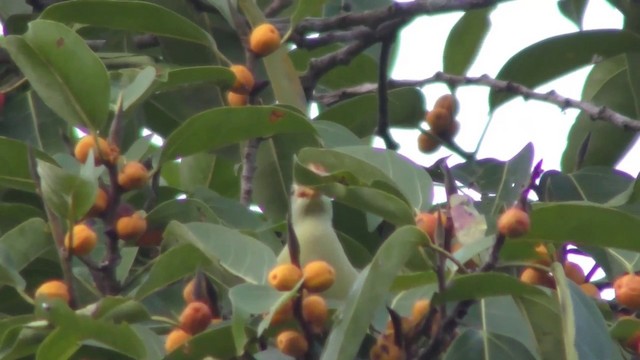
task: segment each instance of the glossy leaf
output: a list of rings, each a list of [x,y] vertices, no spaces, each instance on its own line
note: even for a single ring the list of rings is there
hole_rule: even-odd
[[[193,244],[209,258],[214,263],[219,263],[231,273],[242,278],[251,283],[260,284],[265,282],[268,271],[275,265],[276,259],[272,250],[260,242],[237,231],[218,225],[206,223],[190,223],[185,225],[172,221],[165,232],[165,237],[175,238]]]
[[[489,16],[494,8],[485,8],[474,10],[466,11],[450,31],[446,41],[443,56],[443,68],[444,72],[456,75],[465,75],[475,60],[490,29],[491,23]]]
[[[22,36],[14,35],[1,39],[0,44],[8,50],[13,60],[45,103],[59,116],[73,125],[79,125],[94,129],[100,129],[106,121],[108,115],[109,85],[107,73],[103,64],[80,36],[64,25],[51,21],[37,20],[29,23],[29,30]]]
[[[541,290],[534,286],[526,284],[520,281],[515,277],[500,273],[479,273],[473,274],[462,275],[455,278],[443,294],[438,294],[434,296],[433,303],[441,303],[453,301],[458,301],[496,296],[509,295],[519,296],[520,295],[533,295],[540,294]]]
[[[197,83],[208,82],[212,83],[224,88],[230,88],[235,80],[235,77],[229,68],[217,66],[192,66],[194,67],[189,67],[170,69],[166,72],[166,80],[159,83],[157,91],[163,91],[172,90],[184,86],[186,86]]]
[[[212,45],[212,39],[207,32],[189,20],[162,6],[147,2],[113,0],[86,0],[77,2],[65,2],[51,5],[41,14],[41,18],[67,23],[73,23],[86,24],[101,27],[125,30],[135,32],[150,33],[198,43],[208,46]]]
[[[210,356],[215,358],[224,359],[230,359],[238,354],[234,345],[234,337],[231,328],[228,324],[224,324],[211,327],[207,330],[195,336],[184,346],[172,352],[163,358],[167,360],[199,360],[204,359]]]
[[[292,29],[302,20],[307,17],[318,17],[322,15],[324,5],[327,0],[321,0],[317,1],[298,1],[295,9],[290,19],[290,26]]]
[[[150,66],[148,66],[137,73],[137,75],[130,84],[125,87],[122,92],[123,101],[122,106],[123,110],[127,110],[134,105],[144,100],[151,95],[152,88],[156,75],[156,69]]]
[[[181,157],[197,153],[202,151],[213,150],[245,140],[258,137],[268,137],[282,133],[315,133],[315,129],[305,117],[296,112],[275,106],[252,106],[244,108],[232,108],[228,107],[212,109],[198,114],[187,120],[168,137],[164,145],[161,156],[161,163]]]
[[[471,160],[451,168],[455,179],[472,188],[475,189],[485,196],[491,194],[496,194],[488,201],[491,214],[496,214],[500,212],[504,206],[511,206],[518,198],[522,190],[528,185],[532,166],[534,153],[533,145],[529,143],[517,154],[511,159],[505,162],[494,159],[483,159],[475,161]]]
[[[522,343],[509,336],[472,329],[467,329],[452,342],[450,349],[446,352],[445,360],[488,360],[537,359]]]
[[[28,191],[35,191],[35,184],[30,173],[28,162],[28,147],[22,142],[11,139],[0,137],[0,162],[5,165],[0,168],[0,184],[6,187]],[[34,150],[35,158],[54,163],[53,159],[41,151]]]
[[[361,138],[369,136],[373,134],[377,126],[378,110],[378,95],[374,93],[359,96],[339,103],[320,113],[315,119],[335,122],[344,126]],[[425,102],[423,93],[417,88],[401,88],[389,91],[388,95],[389,107],[389,121],[392,126],[415,128],[424,118],[424,114]]]
[[[158,257],[149,271],[145,280],[135,292],[135,299],[142,299],[154,292],[174,282],[183,278],[199,269],[211,264],[211,260],[197,248],[190,244],[184,244],[173,247]]]
[[[150,211],[146,217],[148,224],[153,228],[164,228],[169,222],[173,220],[185,223],[195,221],[216,223],[220,222],[217,217],[206,204],[199,200],[195,199],[174,199],[160,203]]]
[[[97,191],[97,181],[87,176],[72,174],[56,166],[38,159],[37,164],[37,170],[40,178],[42,190],[42,195],[46,204],[55,212],[64,219],[76,221],[86,214],[93,204],[95,200]]]
[[[605,207],[596,204],[577,202],[568,202],[545,205],[534,208],[530,215],[532,227],[530,232],[522,238],[540,241],[570,242],[582,245],[604,246],[635,251],[640,251],[640,244],[628,235],[640,231],[640,218],[619,210]],[[615,222],[616,226],[610,226]]]
[[[537,344],[539,354],[541,359],[553,358],[558,360],[567,359],[563,339],[560,308],[557,299],[541,292],[540,294],[531,294],[516,296],[514,300],[525,318],[535,337]]]
[[[640,95],[637,95],[640,90],[640,74],[637,63],[640,59],[640,55],[629,54],[605,60],[595,65],[586,81],[582,96],[583,100],[588,101],[601,106],[605,106],[630,117],[637,118],[640,105]],[[579,150],[587,135],[591,133],[586,152],[580,162],[582,166],[600,166],[613,167],[624,155],[632,145],[637,136],[636,134],[617,127],[603,121],[593,121],[586,113],[580,113],[569,132],[567,144],[562,156],[561,165],[562,170],[566,172],[574,171],[579,162],[578,157]]]
[[[581,67],[592,63],[594,54],[605,59],[625,52],[636,51],[640,50],[640,37],[630,32],[618,30],[591,30],[559,35],[554,37],[543,40],[522,50],[510,58],[497,75],[497,79],[512,81],[533,88]],[[490,90],[490,110],[494,112],[496,108],[515,96],[511,93]]]
[[[540,189],[541,199],[548,202],[557,201],[574,201],[581,200],[599,203],[603,204],[608,202],[625,191],[631,186],[634,179],[629,175],[621,171],[605,167],[586,167],[572,173],[566,174],[553,170],[544,173],[540,180]],[[604,188],[602,184],[608,184]]]
[[[360,344],[366,333],[376,310],[384,305],[385,297],[398,271],[421,242],[427,241],[424,233],[413,226],[399,228],[385,241],[376,254],[371,264],[360,273],[353,288],[348,297],[343,307],[339,310],[338,317],[340,321],[335,324],[325,344],[321,360],[349,360],[354,359],[359,347],[355,344]]]
[[[332,148],[344,146],[360,145],[364,142],[360,139],[347,128],[335,122],[320,120],[314,120],[312,123],[321,138],[325,148]]]
[[[574,23],[578,28],[582,30],[583,26],[582,25],[583,20],[588,3],[588,0],[558,0],[558,8],[563,15]]]
[[[21,270],[34,260],[45,252],[49,251],[54,248],[54,243],[52,239],[46,222],[39,218],[33,218],[22,223],[0,237],[0,244],[3,248],[3,252],[8,255],[17,270]]]

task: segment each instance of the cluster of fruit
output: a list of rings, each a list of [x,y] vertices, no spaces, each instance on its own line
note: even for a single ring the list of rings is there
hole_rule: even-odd
[[[430,301],[426,299],[419,299],[413,304],[412,311],[409,317],[400,317],[400,324],[402,335],[402,342],[398,343],[398,338],[395,333],[397,331],[392,320],[388,321],[385,332],[380,335],[377,340],[375,345],[370,348],[370,360],[404,360],[407,354],[401,345],[407,340],[412,339],[418,332],[430,309]],[[431,327],[431,332],[438,327],[439,317],[436,315]]]
[[[298,320],[305,323],[300,325],[306,327],[312,334],[320,334],[324,331],[329,312],[325,299],[319,294],[329,289],[335,282],[336,277],[334,268],[325,261],[318,260],[307,263],[302,269],[295,265],[290,263],[278,265],[269,272],[268,281],[273,288],[279,291],[292,291],[301,280],[303,292],[285,303],[272,314],[270,326],[275,326],[291,322],[296,318],[296,303],[299,302],[301,309]],[[278,333],[276,340],[276,345],[281,352],[292,357],[300,357],[307,353],[309,346],[308,340],[299,330],[288,328]],[[303,296],[300,302],[299,296]]]
[[[249,48],[254,55],[261,56],[266,56],[274,52],[280,47],[281,39],[279,32],[272,24],[264,23],[253,29],[249,37]],[[243,65],[236,64],[229,67],[234,74],[236,79],[231,89],[227,94],[227,101],[230,106],[244,106],[248,103],[250,94],[255,84],[254,76],[248,68]]]
[[[183,291],[183,295],[186,305],[179,317],[179,325],[168,334],[165,340],[165,349],[168,354],[188,341],[195,335],[204,331],[209,325],[218,323],[222,321],[216,309],[207,298],[204,291],[196,291],[196,287],[204,288],[206,279],[199,280],[195,278],[188,282]]]
[[[68,230],[64,239],[64,245],[67,252],[77,256],[86,256],[96,247],[99,237],[87,221],[93,218],[101,218],[105,221],[105,215],[109,207],[109,199],[112,192],[116,191],[120,193],[141,188],[147,184],[149,177],[147,168],[138,161],[128,161],[117,170],[121,159],[117,145],[108,143],[104,138],[93,135],[87,135],[79,140],[74,149],[74,156],[80,163],[85,163],[89,157],[89,153],[93,153],[94,164],[98,166],[103,164],[118,171],[117,184],[112,184],[107,191],[104,187],[99,187],[93,204],[91,208],[81,221]],[[135,240],[147,230],[147,222],[143,215],[132,211],[128,206],[120,206],[117,210],[117,216],[114,224],[107,224],[113,227],[118,238],[125,241]],[[46,295],[65,299],[69,302],[69,293],[65,284],[57,280],[52,280],[41,285],[36,291],[36,295]]]
[[[458,103],[456,98],[450,94],[446,94],[437,99],[432,110],[427,112],[425,120],[429,127],[428,131],[420,133],[418,137],[418,146],[419,150],[425,153],[431,153],[436,151],[441,145],[441,141],[451,141],[459,131],[460,124],[455,118],[458,111]]]

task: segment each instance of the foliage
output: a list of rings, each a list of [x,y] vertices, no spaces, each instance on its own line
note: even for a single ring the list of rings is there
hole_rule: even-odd
[[[640,30],[637,11],[631,1],[609,1],[625,15],[624,30],[582,31],[581,22],[588,0],[558,0],[559,9],[580,30],[542,41],[515,53],[494,78],[466,76],[490,27],[490,14],[502,1],[347,1],[92,0],[44,1],[0,0],[0,16],[5,32],[0,44],[0,359],[280,359],[292,355],[302,359],[632,359],[640,350],[640,322],[634,317],[639,296],[616,279],[639,270],[640,196],[636,178],[613,168],[637,138]],[[509,159],[481,159],[454,143],[457,129],[455,96],[445,96],[433,108],[446,109],[441,121],[428,116],[420,86],[436,81],[448,84],[453,95],[459,86],[477,84],[492,88],[488,99],[492,112],[515,96],[529,96],[562,106],[580,108],[563,156],[562,169],[542,169],[530,144]],[[346,298],[315,299],[316,309],[304,309],[305,279],[291,277],[280,292],[269,286],[268,274],[281,260],[283,246],[293,266],[303,269],[299,256],[309,236],[296,221],[295,201],[318,195],[328,203],[332,227],[310,231],[337,239],[358,274]],[[443,56],[443,72],[418,82],[389,79],[399,29],[417,16],[468,8],[451,31]],[[443,145],[465,161],[449,169],[444,158],[426,167],[399,155],[389,128],[413,129],[425,153]],[[581,100],[567,99],[556,93],[538,94],[533,88],[593,61],[599,59],[586,80]],[[256,55],[247,49],[251,28],[270,21],[282,38],[282,45],[269,54]],[[236,81],[231,64],[246,64],[255,78],[255,86],[232,107],[226,97]],[[570,253],[592,257],[597,263],[587,274],[576,273],[566,261]],[[339,283],[342,269],[328,265],[340,257],[327,256],[323,284]],[[79,131],[106,143],[76,149]],[[603,301],[597,293],[616,284],[617,300]],[[444,185],[448,201],[434,205],[435,185]],[[67,234],[78,222],[89,225],[77,239]],[[82,256],[65,248],[85,239]],[[373,136],[384,138],[387,149],[372,148]],[[603,280],[590,281],[597,268],[605,272]],[[55,291],[39,285],[57,279]],[[311,119],[311,103],[318,104],[319,114]],[[265,39],[271,52],[279,38]],[[125,164],[133,164],[133,173],[122,173]],[[295,328],[286,341],[278,334]],[[588,296],[586,283],[598,289]],[[640,280],[630,275],[625,284]]]

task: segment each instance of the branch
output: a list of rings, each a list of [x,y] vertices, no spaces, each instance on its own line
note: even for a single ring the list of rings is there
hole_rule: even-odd
[[[273,0],[269,6],[264,10],[264,13],[265,17],[269,18],[275,16],[288,7],[292,5],[292,0]]]
[[[445,83],[450,86],[460,86],[477,85],[489,87],[496,90],[517,94],[527,100],[533,99],[557,105],[563,110],[570,108],[574,108],[585,112],[594,120],[606,121],[625,130],[640,131],[640,121],[631,118],[614,111],[604,106],[599,106],[585,101],[577,100],[562,96],[553,90],[545,93],[537,92],[521,84],[495,79],[485,74],[478,77],[460,76],[438,72],[431,77],[419,80],[390,80],[387,86],[391,89],[403,87],[420,87],[433,83]],[[349,98],[373,92],[378,88],[377,84],[368,83],[328,93],[314,95],[314,100],[324,105],[330,105]]]
[[[257,153],[261,140],[260,138],[255,138],[248,141],[245,147],[242,160],[243,162],[241,178],[241,196],[240,203],[248,207],[251,204],[253,188],[252,184],[256,169],[256,159]]]

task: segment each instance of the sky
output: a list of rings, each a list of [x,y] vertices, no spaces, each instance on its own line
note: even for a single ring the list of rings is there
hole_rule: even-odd
[[[543,158],[544,170],[560,169],[560,159],[565,146],[568,132],[579,111],[571,109],[563,111],[558,106],[536,101],[524,101],[521,97],[507,103],[495,111],[486,134],[477,154],[478,158],[493,157],[502,160],[508,160],[516,154],[530,141],[535,145],[535,162]],[[506,61],[514,54],[528,46],[546,38],[579,30],[574,24],[560,14],[555,0],[519,0],[500,4],[491,15],[491,29],[475,62],[468,72],[469,77],[485,74],[495,76]],[[391,74],[394,79],[421,79],[429,77],[442,69],[442,54],[448,33],[463,13],[456,13],[421,17],[405,28],[401,35],[400,47],[395,68]],[[461,105],[457,119],[462,123],[456,142],[467,151],[475,150],[489,118],[488,97],[489,89],[485,87],[467,86],[459,89],[456,94]],[[590,0],[583,23],[584,29],[622,28],[622,15],[604,0]],[[392,135],[401,145],[399,152],[420,164],[427,166],[442,157],[450,154],[449,150],[443,148],[432,154],[422,154],[417,147],[418,130],[393,130]],[[536,91],[545,92],[554,89],[560,94],[569,98],[580,99],[583,85],[591,66],[587,66],[540,87]],[[432,107],[436,99],[449,91],[445,85],[435,84],[424,87],[428,110]],[[628,155],[617,167],[635,176],[640,170],[640,161]],[[593,259],[570,255],[569,260],[580,263],[586,273],[594,263]],[[447,199],[441,189],[436,189],[435,202],[442,202]],[[613,290],[605,290],[602,294],[603,298],[610,299],[614,297]],[[448,163],[452,165],[463,160],[454,155]],[[593,280],[603,277],[604,273],[598,270]],[[385,146],[378,138],[374,144],[380,147]],[[636,153],[640,149],[637,144],[631,151]]]

